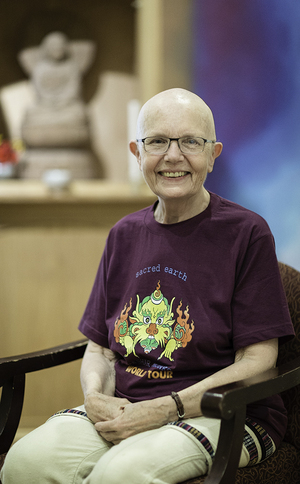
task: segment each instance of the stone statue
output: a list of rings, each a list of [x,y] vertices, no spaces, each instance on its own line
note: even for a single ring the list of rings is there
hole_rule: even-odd
[[[24,172],[25,177],[40,177],[45,169],[56,168],[71,169],[75,178],[89,178],[97,176],[95,164],[90,148],[90,138],[88,118],[86,107],[81,97],[81,85],[83,76],[90,66],[94,58],[95,46],[92,41],[70,41],[62,32],[54,32],[47,35],[38,47],[27,48],[20,52],[19,57],[20,64],[31,79],[36,96],[36,101],[25,113],[22,128],[22,136],[26,146],[25,159],[27,167]]]

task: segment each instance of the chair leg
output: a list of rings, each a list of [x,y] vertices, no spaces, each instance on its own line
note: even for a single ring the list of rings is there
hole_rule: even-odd
[[[244,429],[246,414],[246,408],[244,407],[239,411],[229,420],[222,420],[219,439],[216,453],[211,471],[205,480],[205,484],[234,484],[236,472],[237,470],[240,458],[244,433]]]
[[[9,449],[15,436],[19,423],[23,406],[25,385],[25,374],[19,374],[4,382],[2,392],[0,407],[0,454],[6,453]]]

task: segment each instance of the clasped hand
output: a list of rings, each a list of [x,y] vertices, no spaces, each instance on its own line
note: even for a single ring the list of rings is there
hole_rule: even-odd
[[[85,402],[85,406],[88,416],[94,423],[96,429],[103,438],[108,441],[116,444],[129,437],[144,431],[160,427],[169,421],[168,405],[164,404],[161,398],[133,403],[131,403],[126,399],[113,397],[101,394],[95,392],[87,396]]]

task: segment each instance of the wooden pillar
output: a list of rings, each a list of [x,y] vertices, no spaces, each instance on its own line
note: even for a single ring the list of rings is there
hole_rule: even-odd
[[[162,84],[163,73],[163,0],[139,0],[137,3],[137,48],[136,52],[137,60],[137,72],[140,83],[140,99],[142,103],[163,89],[163,82]]]
[[[142,103],[160,91],[173,87],[191,88],[191,76],[192,30],[191,26],[192,20],[192,8],[193,0],[136,0],[135,4],[137,9],[136,56],[136,70],[140,83],[140,99]]]

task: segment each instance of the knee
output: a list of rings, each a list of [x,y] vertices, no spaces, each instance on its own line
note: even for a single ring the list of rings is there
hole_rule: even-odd
[[[122,482],[134,484],[137,482],[143,482],[144,480],[139,472],[140,465],[137,469],[136,455],[132,455],[127,449],[122,446],[122,444],[118,444],[112,448],[100,458],[89,475],[83,482],[83,484],[119,484]]]
[[[139,484],[142,482],[154,482],[155,464],[156,459],[155,452],[151,453],[152,447],[151,441],[144,441],[144,433],[129,438],[119,444],[114,446],[106,453],[101,457],[88,477],[82,484],[119,484],[122,482],[134,484]],[[156,439],[156,448],[159,444]]]
[[[9,451],[5,459],[3,467],[1,473],[1,480],[2,484],[12,484],[18,482],[29,483],[30,478],[27,482],[23,477],[27,475],[25,470],[32,466],[32,461],[33,461],[31,452],[26,444],[24,445],[21,438],[21,440],[14,444]]]
[[[41,470],[46,468],[50,465],[54,466],[52,461],[52,465],[49,458],[53,458],[53,453],[49,452],[50,449],[53,444],[51,433],[47,432],[47,425],[45,424],[26,435],[14,444],[9,451],[6,457],[3,468],[3,484],[7,484],[19,482],[26,483],[32,482],[30,483],[38,482],[38,477],[40,476]],[[35,481],[34,475],[37,476]]]
[[[59,482],[65,471],[66,466],[71,475],[74,471],[72,465],[76,470],[77,460],[81,460],[81,454],[80,445],[83,442],[78,442],[76,448],[76,435],[82,436],[82,428],[77,429],[78,425],[82,422],[75,418],[62,418],[51,419],[41,426],[31,432],[14,444],[9,451],[6,457],[2,473],[2,484],[13,484],[17,483],[28,484],[39,484],[44,481],[49,482]],[[66,459],[70,468],[65,463]],[[68,453],[68,448],[71,448],[69,454]],[[79,451],[75,454],[78,447]],[[72,459],[68,458],[71,454]]]
[[[180,482],[207,473],[207,464],[205,455],[200,451],[200,447],[196,438],[192,437],[185,431],[180,431],[167,426],[159,429],[141,433],[127,439],[109,450],[106,454],[101,457],[86,480],[82,484],[119,484],[123,482],[134,484],[147,483],[155,483]]]
[[[14,444],[9,451],[5,460],[2,472],[2,484],[18,483],[27,484],[37,484],[41,482],[40,478],[45,475],[46,470],[53,467],[53,448],[55,449],[52,432],[47,431],[47,425],[45,424],[31,432]]]

